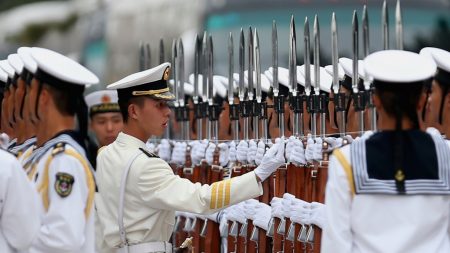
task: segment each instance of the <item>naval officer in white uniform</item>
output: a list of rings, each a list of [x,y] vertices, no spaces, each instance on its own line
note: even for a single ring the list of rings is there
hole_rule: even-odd
[[[172,252],[172,246],[168,241],[172,233],[175,219],[175,211],[181,211],[208,214],[244,200],[256,197],[262,194],[261,182],[284,163],[284,145],[281,141],[269,149],[260,166],[253,171],[241,176],[207,185],[195,184],[174,174],[171,168],[166,162],[147,150],[145,143],[149,137],[162,135],[169,119],[170,113],[168,101],[175,99],[167,85],[170,68],[170,63],[164,63],[152,69],[133,74],[107,87],[109,89],[117,89],[120,108],[125,122],[123,131],[113,143],[100,150],[97,160],[97,182],[99,192],[96,198],[96,205],[100,227],[104,252]]]

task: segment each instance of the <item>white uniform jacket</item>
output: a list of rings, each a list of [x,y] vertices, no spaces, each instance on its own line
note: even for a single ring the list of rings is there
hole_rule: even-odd
[[[33,242],[32,246],[28,252],[33,253],[95,253],[94,197],[95,189],[95,182],[93,174],[86,158],[70,145],[63,143],[59,143],[46,151],[38,161],[34,162],[31,166],[33,169],[28,176],[35,185],[40,197],[40,206],[37,211],[40,212],[42,223],[38,235]]]
[[[36,211],[38,207],[38,197],[36,192],[28,180],[22,168],[14,156],[0,149],[0,252],[4,253],[17,252],[17,250],[27,250],[38,233],[40,222],[38,213]]]
[[[168,241],[172,233],[175,220],[175,211],[185,211],[195,213],[212,213],[222,208],[262,194],[262,185],[257,182],[255,174],[251,172],[241,176],[207,185],[195,184],[174,174],[170,166],[160,158],[154,156],[147,151],[143,152],[146,148],[145,143],[134,137],[120,132],[116,141],[101,150],[97,158],[97,168],[96,172],[98,191],[96,198],[96,206],[103,241],[97,243],[108,246],[110,252],[120,244],[118,221],[119,197],[119,191],[122,173],[128,162],[136,153],[140,153],[131,165],[125,189],[124,216],[124,224],[129,244],[134,244],[158,241]]]
[[[401,195],[389,194],[355,194],[355,178],[352,170],[351,147],[348,145],[334,151],[330,159],[328,180],[326,187],[326,207],[327,224],[323,230],[322,253],[405,253],[421,253],[426,252],[441,253],[450,252],[450,195],[426,194]],[[448,181],[450,173],[446,164],[442,175],[443,181]],[[445,143],[439,147],[442,151],[449,152]]]

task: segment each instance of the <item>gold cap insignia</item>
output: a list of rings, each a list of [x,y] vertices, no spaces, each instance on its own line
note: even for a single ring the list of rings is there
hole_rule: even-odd
[[[110,103],[111,101],[111,100],[110,96],[106,95],[103,95],[101,98],[101,102],[104,103]]]
[[[163,76],[163,80],[167,80],[165,81],[169,80],[170,72],[170,67],[167,67],[164,72]]]

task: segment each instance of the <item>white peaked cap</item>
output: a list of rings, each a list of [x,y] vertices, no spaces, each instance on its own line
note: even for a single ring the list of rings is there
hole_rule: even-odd
[[[328,72],[322,67],[319,68],[320,81],[319,86],[320,90],[329,93],[331,92],[332,80],[332,78]],[[302,77],[298,79],[298,82],[303,86],[305,86],[305,81],[306,81],[304,76],[305,74],[305,65],[304,65],[296,67],[298,68],[296,69],[301,73]],[[315,85],[316,82],[315,79],[314,71],[315,69],[314,65],[310,65],[311,81],[311,85]],[[314,90],[313,86],[312,88],[311,86],[311,90]]]
[[[34,74],[37,70],[37,65],[36,61],[32,58],[31,53],[31,48],[27,47],[20,47],[17,53],[21,59],[24,65],[25,69]]]
[[[353,60],[348,58],[344,58],[344,57],[339,59],[339,63],[342,68],[343,68],[345,75],[350,76],[348,77],[353,78]],[[362,79],[366,78],[365,77],[365,74],[364,61],[360,60],[358,60],[358,77]]]
[[[61,54],[51,50],[43,48],[33,47],[31,50],[31,55],[36,62],[39,70],[40,70],[53,77],[71,84],[82,86],[97,84],[99,81],[98,77],[89,70],[80,64],[73,60]]]
[[[338,66],[338,79],[342,81],[345,77],[345,73],[343,69],[339,63],[337,64]],[[333,76],[333,65],[328,65],[324,67],[325,69],[329,74],[329,75]]]
[[[393,83],[409,83],[429,79],[436,73],[436,65],[433,60],[429,57],[419,55],[419,54],[407,51],[395,50],[386,50],[373,53],[366,57],[364,61],[365,70],[369,79]]]
[[[89,94],[85,96],[85,100],[87,105],[89,108],[93,106],[108,103],[118,103],[118,99],[117,92],[113,90],[99,90],[101,91],[96,91]]]
[[[6,71],[6,73],[10,79],[13,79],[15,75],[15,72],[11,65],[9,64],[8,60],[3,60],[1,61],[0,62],[0,67],[5,73]]]
[[[19,75],[22,73],[24,65],[23,61],[21,59],[18,54],[10,54],[8,57],[8,63],[12,66],[15,71],[16,74]]]

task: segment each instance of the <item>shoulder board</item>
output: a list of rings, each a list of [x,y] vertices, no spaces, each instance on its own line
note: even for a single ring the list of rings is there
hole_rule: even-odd
[[[149,152],[146,150],[142,148],[139,148],[141,151],[149,157],[152,158],[158,158],[160,157],[156,155],[150,152]]]
[[[56,144],[53,148],[52,152],[52,156],[54,156],[58,154],[63,153],[65,150],[65,144],[64,142],[60,142]]]

